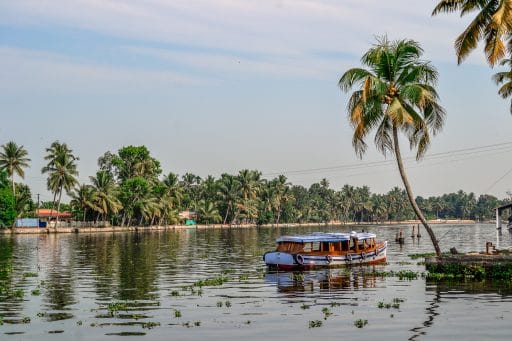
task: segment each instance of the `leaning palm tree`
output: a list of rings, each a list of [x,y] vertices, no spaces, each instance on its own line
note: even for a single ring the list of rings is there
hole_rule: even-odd
[[[493,66],[506,56],[507,49],[510,54],[510,35],[512,32],[512,0],[441,0],[433,10],[432,15],[436,15],[440,13],[460,12],[460,15],[463,16],[471,12],[478,12],[475,17],[464,31],[456,38],[455,47],[458,63],[459,64],[468,56],[470,52],[476,48],[480,40],[485,40],[484,45],[484,50],[489,64]],[[508,39],[508,48],[506,45]]]
[[[354,128],[353,145],[358,156],[362,157],[367,148],[365,139],[372,130],[376,131],[374,141],[377,149],[385,155],[389,152],[394,153],[398,166],[411,206],[429,234],[437,255],[441,254],[438,241],[419,208],[416,202],[403,165],[398,136],[399,132],[403,133],[410,143],[411,148],[416,149],[416,159],[419,160],[425,153],[430,143],[430,137],[440,131],[444,122],[445,112],[438,102],[438,96],[434,86],[437,80],[437,70],[428,62],[420,59],[423,51],[419,44],[412,40],[402,40],[390,42],[387,37],[377,38],[377,43],[364,54],[360,62],[368,68],[354,68],[344,72],[338,84],[344,92],[349,92],[353,87],[357,87],[350,97],[347,109],[350,122]]]
[[[11,177],[13,195],[16,197],[14,175],[16,174],[22,178],[24,178],[24,168],[29,167],[28,162],[31,160],[27,157],[28,153],[23,146],[18,146],[15,142],[11,141],[1,146],[3,147],[0,153],[0,170],[5,170],[10,178]]]

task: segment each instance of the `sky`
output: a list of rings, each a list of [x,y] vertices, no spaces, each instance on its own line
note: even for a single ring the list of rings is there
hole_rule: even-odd
[[[97,158],[107,151],[115,152],[126,145],[145,145],[161,163],[164,173],[192,173],[202,176],[235,173],[242,169],[258,169],[267,179],[283,173],[291,183],[307,186],[326,177],[334,190],[346,184],[369,187],[373,193],[385,193],[395,186],[402,186],[393,158],[376,152],[370,136],[368,152],[360,160],[351,146],[352,131],[346,113],[347,96],[336,85],[346,69],[360,66],[360,57],[376,42],[375,37],[385,35],[392,39],[415,39],[425,49],[424,59],[430,60],[440,73],[438,91],[447,114],[444,129],[433,140],[424,160],[416,163],[405,139],[401,141],[407,169],[415,194],[427,197],[461,190],[505,198],[512,187],[512,148],[510,100],[500,98],[491,77],[499,68],[491,69],[486,63],[480,48],[458,67],[452,43],[473,16],[460,18],[458,14],[430,16],[437,1],[403,0],[383,1],[369,0],[32,0],[13,1],[0,0],[0,145],[12,140],[28,149],[31,163],[24,180],[42,200],[52,200],[46,188],[46,177],[39,172],[44,165],[45,149],[55,140],[67,143],[79,158],[79,181],[87,183],[97,170]]]

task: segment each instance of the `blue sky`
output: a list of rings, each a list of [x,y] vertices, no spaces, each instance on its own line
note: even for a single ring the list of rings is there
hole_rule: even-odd
[[[359,58],[375,40],[376,35],[386,34],[392,39],[410,38],[419,41],[425,50],[425,55],[440,71],[439,94],[448,114],[444,130],[434,140],[426,160],[406,162],[416,195],[437,195],[461,189],[479,194],[484,192],[503,197],[512,187],[512,175],[501,178],[510,168],[511,145],[503,145],[481,153],[455,154],[440,159],[428,156],[455,150],[511,142],[512,117],[509,113],[509,101],[498,97],[490,76],[495,72],[486,65],[479,48],[460,66],[456,65],[453,42],[469,20],[455,15],[429,16],[437,1],[303,0],[149,0],[127,1],[100,0],[78,1],[61,0],[43,1],[0,1],[0,109],[1,115],[0,144],[12,140],[28,148],[32,163],[25,180],[45,201],[50,199],[41,170],[45,148],[56,139],[68,143],[79,156],[80,181],[86,182],[95,173],[97,158],[107,151],[115,151],[125,145],[146,145],[163,166],[164,171],[219,176],[222,172],[235,173],[242,168],[257,169],[265,174],[284,173],[292,183],[307,185],[326,177],[335,189],[347,184],[369,185],[373,192],[382,193],[401,183],[394,165],[370,147],[363,160],[358,160],[351,146],[351,130],[346,118],[346,97],[336,86],[339,77],[346,69],[360,65]],[[289,171],[327,168],[331,169],[295,173]]]

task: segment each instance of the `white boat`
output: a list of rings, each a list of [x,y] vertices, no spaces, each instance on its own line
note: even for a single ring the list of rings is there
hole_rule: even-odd
[[[380,242],[376,240],[376,234],[365,232],[358,233],[353,231],[349,233],[330,233],[316,232],[308,235],[286,236],[279,237],[276,241],[277,246],[275,251],[268,252],[263,255],[263,259],[268,267],[286,270],[297,269],[321,267],[336,267],[348,265],[367,264],[373,264],[385,262],[386,258],[387,245],[387,241]]]

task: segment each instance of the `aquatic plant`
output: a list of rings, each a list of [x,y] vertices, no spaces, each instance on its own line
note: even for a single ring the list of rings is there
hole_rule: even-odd
[[[192,284],[196,287],[211,286],[218,286],[222,285],[230,280],[230,278],[222,275],[217,277],[203,280],[200,280]]]
[[[358,328],[362,328],[368,324],[368,320],[364,319],[365,320],[361,319],[356,319],[358,320],[354,321],[354,325]]]
[[[195,321],[194,324],[194,326],[199,327],[201,325],[201,321]]]
[[[239,281],[244,281],[248,280],[249,276],[250,275],[244,274],[239,276]]]
[[[311,320],[313,321],[309,321],[309,328],[314,328],[321,327],[323,322],[320,320]]]
[[[330,303],[331,308],[332,307],[341,306],[341,303],[337,302],[334,302],[334,301]]]
[[[75,323],[79,326],[80,326],[84,323],[80,320]]]
[[[324,313],[324,320],[326,320],[329,316],[333,314],[330,310],[329,308],[325,307],[322,310],[323,315]]]
[[[38,274],[34,272],[26,272],[28,273],[24,273],[23,276],[25,278],[34,277],[38,277]]]
[[[225,304],[225,305],[227,308],[231,307],[231,302],[230,301],[226,301]]]
[[[41,292],[39,288],[37,288],[33,290],[32,289],[31,294],[34,296],[38,296],[42,293]]]
[[[301,309],[305,310],[310,308],[310,305],[308,305],[304,303],[301,305]]]
[[[20,299],[24,297],[24,293],[23,289],[17,289],[13,291],[12,291],[9,296],[11,297]]]
[[[216,304],[217,307],[222,307],[223,306],[223,302],[222,301],[218,301]]]
[[[181,311],[177,309],[174,309],[174,314],[175,318],[179,318],[182,317]]]
[[[171,296],[180,296],[180,293],[178,291],[174,290],[171,292]]]
[[[430,257],[436,256],[436,254],[434,253],[418,253],[414,254],[410,254],[407,256],[414,260],[416,259]]]
[[[400,280],[405,279],[410,279],[408,280],[417,279],[418,275],[419,274],[415,272],[410,270],[401,270],[396,273],[396,274]]]
[[[119,310],[123,310],[126,311],[127,309],[127,305],[126,303],[118,302],[113,302],[108,304],[107,309],[110,315],[111,316],[113,317]]]
[[[24,318],[23,316],[22,323],[23,323],[27,324],[31,322],[31,318],[27,316],[25,316]]]
[[[158,322],[154,322],[150,321],[148,322],[142,323],[142,328],[145,329],[151,329],[155,327],[160,326],[160,323]]]
[[[0,325],[3,325],[4,323],[3,316],[0,316]]]

